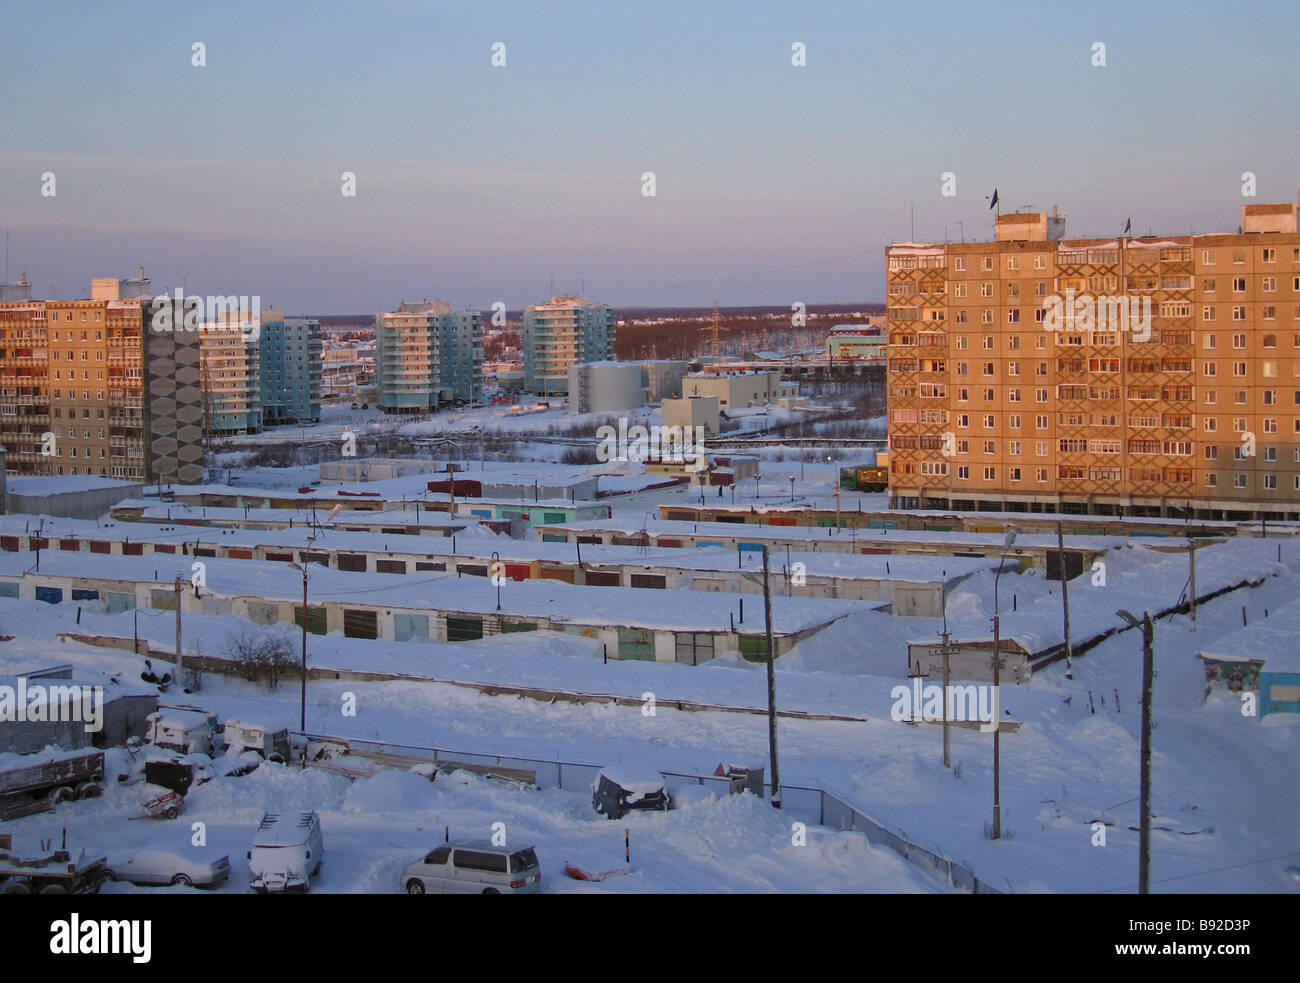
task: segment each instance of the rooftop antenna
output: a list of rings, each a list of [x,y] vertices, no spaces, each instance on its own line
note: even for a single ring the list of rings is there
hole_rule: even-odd
[[[6,284],[8,283],[9,269],[9,229],[6,227],[5,234],[5,257],[4,280]]]

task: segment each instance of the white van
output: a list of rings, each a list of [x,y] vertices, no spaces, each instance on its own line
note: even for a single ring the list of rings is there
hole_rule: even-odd
[[[259,893],[309,890],[309,881],[324,860],[324,842],[318,815],[314,812],[265,813],[248,854],[251,887]]]
[[[400,875],[400,885],[408,894],[443,893],[505,894],[539,893],[541,872],[533,845],[526,845],[508,848],[496,846],[485,840],[468,840],[438,846],[424,857],[406,866]]]

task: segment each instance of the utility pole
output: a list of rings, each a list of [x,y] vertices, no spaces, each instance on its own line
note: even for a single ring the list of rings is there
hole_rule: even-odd
[[[182,631],[182,597],[181,576],[177,573],[175,581],[176,627],[176,680],[178,687],[183,688],[182,672],[183,666]]]
[[[946,616],[941,647],[942,661],[943,703],[943,763],[945,767],[950,767],[949,721],[948,716],[950,662],[949,633],[946,628]]]
[[[769,750],[772,772],[772,804],[774,808],[781,809],[781,795],[777,751],[777,723],[775,698],[774,649],[772,622],[769,565],[769,548],[765,544],[762,548],[763,576],[763,585],[767,658],[768,713],[769,731]]]
[[[1143,678],[1140,795],[1140,853],[1139,894],[1149,894],[1150,834],[1150,766],[1152,721],[1151,714],[1153,667],[1153,624],[1149,610],[1143,614]]]
[[[1066,569],[1066,560],[1063,541],[1063,522],[1057,521],[1058,543],[1058,552],[1060,568],[1060,578],[1062,591],[1066,668],[1066,679],[1072,679],[1072,654],[1068,594],[1068,575]]]
[[[1015,529],[1008,529],[1004,541],[1004,549],[1001,555],[998,572],[995,577],[995,609],[993,618],[994,640],[993,663],[994,710],[993,733],[994,756],[993,771],[993,823],[991,839],[1001,839],[1000,794],[1000,715],[1000,674],[1000,627],[999,584],[1006,557],[1017,536]]]
[[[1191,631],[1196,632],[1197,614],[1197,598],[1195,552],[1195,542],[1189,537],[1188,547],[1190,571],[1190,607]]]
[[[305,714],[307,663],[308,582],[308,567],[312,538],[308,540],[307,549],[304,553],[302,566],[303,582],[302,623],[301,668],[300,679],[300,729],[303,733],[305,738]],[[306,760],[304,751],[304,760],[303,767],[305,768]]]
[[[454,519],[455,515],[455,477],[456,467],[455,463],[449,461],[447,467],[447,471],[449,478],[450,511],[449,516]]]

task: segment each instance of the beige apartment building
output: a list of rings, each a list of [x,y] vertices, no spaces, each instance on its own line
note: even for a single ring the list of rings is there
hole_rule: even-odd
[[[106,278],[93,280],[90,300],[32,300],[28,297],[0,302],[0,442],[7,448],[6,470],[15,475],[92,475],[139,481],[199,481],[202,477],[201,417],[197,339],[174,332],[159,333],[148,330],[152,309],[147,278],[135,279]]]
[[[1296,204],[1243,205],[1240,233],[1066,240],[1063,217],[1038,213],[999,215],[993,241],[887,246],[888,415],[891,507],[1129,515],[1183,516],[1190,510],[1197,518],[1300,518],[1300,245]]]

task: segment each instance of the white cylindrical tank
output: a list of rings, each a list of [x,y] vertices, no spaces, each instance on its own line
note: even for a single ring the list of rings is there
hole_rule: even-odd
[[[615,413],[637,408],[643,404],[642,369],[639,363],[600,362],[576,364],[569,369],[569,408],[571,413]]]

